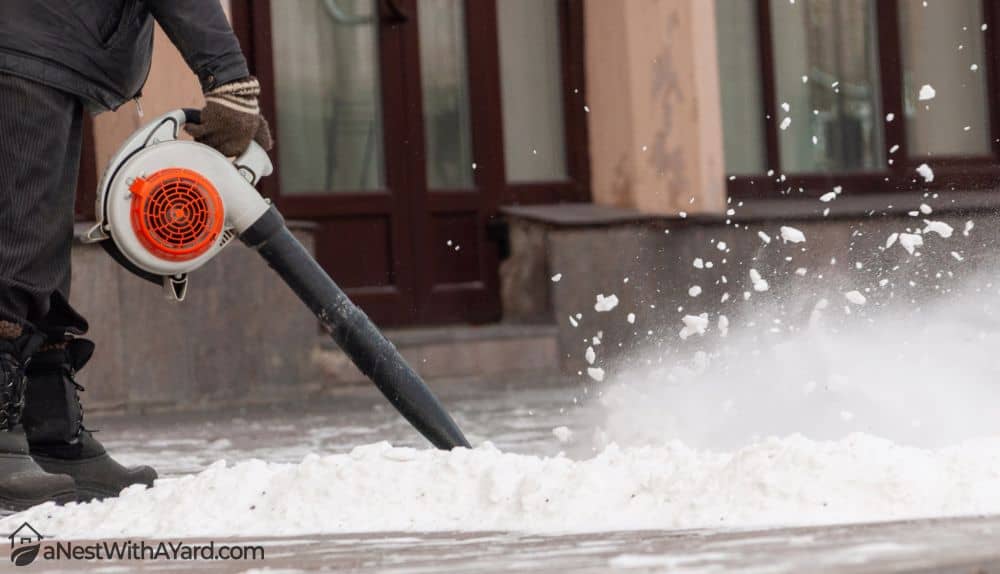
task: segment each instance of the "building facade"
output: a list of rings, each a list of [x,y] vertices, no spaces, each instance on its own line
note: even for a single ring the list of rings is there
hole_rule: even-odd
[[[1000,1],[988,0],[232,0],[225,3],[250,64],[264,87],[263,107],[276,135],[275,172],[262,187],[289,218],[310,223],[319,261],[381,325],[401,326],[512,321],[558,323],[565,348],[578,338],[565,319],[630,278],[634,306],[660,300],[648,322],[677,322],[662,309],[674,307],[667,285],[685,293],[690,261],[712,243],[793,220],[817,239],[802,266],[816,266],[854,248],[859,221],[872,237],[901,225],[918,204],[934,198],[936,214],[960,222],[994,208],[993,191],[1000,177],[1000,117],[997,113]],[[89,219],[95,178],[120,141],[143,121],[131,104],[91,121],[80,189],[79,220]],[[154,68],[144,94],[145,116],[200,102],[197,82],[159,31]],[[553,284],[549,278],[574,270],[574,289]],[[967,248],[990,252],[988,240]],[[634,327],[596,325],[610,332]],[[745,260],[758,257],[748,246]]]

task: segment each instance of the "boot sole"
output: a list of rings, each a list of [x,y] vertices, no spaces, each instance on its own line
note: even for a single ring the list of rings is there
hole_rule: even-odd
[[[97,488],[83,487],[78,487],[76,493],[76,501],[83,502],[99,501],[109,498],[115,498],[119,496],[121,491],[105,490]]]
[[[0,496],[0,512],[4,515],[8,515],[26,510],[32,507],[48,502],[53,501],[59,506],[72,502],[76,502],[78,498],[78,494],[76,490],[70,490],[57,493],[45,499],[20,499]]]

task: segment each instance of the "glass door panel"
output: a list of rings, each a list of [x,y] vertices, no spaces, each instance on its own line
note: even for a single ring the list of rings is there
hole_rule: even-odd
[[[465,9],[463,0],[419,0],[418,6],[423,112],[425,134],[427,186],[431,189],[470,189],[474,187],[466,44]]]
[[[814,173],[877,170],[884,167],[883,124],[877,55],[877,37],[874,0],[803,0],[796,2],[772,2],[772,25],[781,164],[786,173]]]
[[[272,11],[272,26],[281,185],[283,195],[311,195],[350,191],[377,190],[385,187],[378,36],[377,0],[299,0],[277,3]]]
[[[935,156],[985,156],[990,154],[986,38],[989,31],[985,28],[982,0],[951,0],[926,4],[920,0],[901,0],[900,5],[900,23],[909,152],[914,159]],[[929,85],[937,90],[934,99],[922,101],[918,98],[923,85]]]
[[[568,178],[566,157],[563,100],[562,54],[560,49],[559,8],[557,0],[502,0],[497,3],[498,30],[500,53],[506,172],[508,182],[562,181]]]

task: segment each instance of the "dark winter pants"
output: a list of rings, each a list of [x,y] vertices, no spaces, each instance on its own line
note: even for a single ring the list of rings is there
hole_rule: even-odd
[[[81,335],[88,325],[68,304],[73,233],[75,193],[82,137],[82,105],[74,96],[31,81],[0,73],[0,319],[32,327],[54,337],[62,337],[66,331]]]

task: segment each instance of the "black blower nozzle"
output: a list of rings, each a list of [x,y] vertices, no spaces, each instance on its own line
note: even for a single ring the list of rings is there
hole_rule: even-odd
[[[363,311],[355,305],[327,274],[288,229],[281,214],[273,207],[239,237],[244,243],[258,252],[312,311],[337,344],[409,422],[437,448],[446,449],[471,446],[460,429],[420,377],[406,362],[396,349],[381,333]]]

